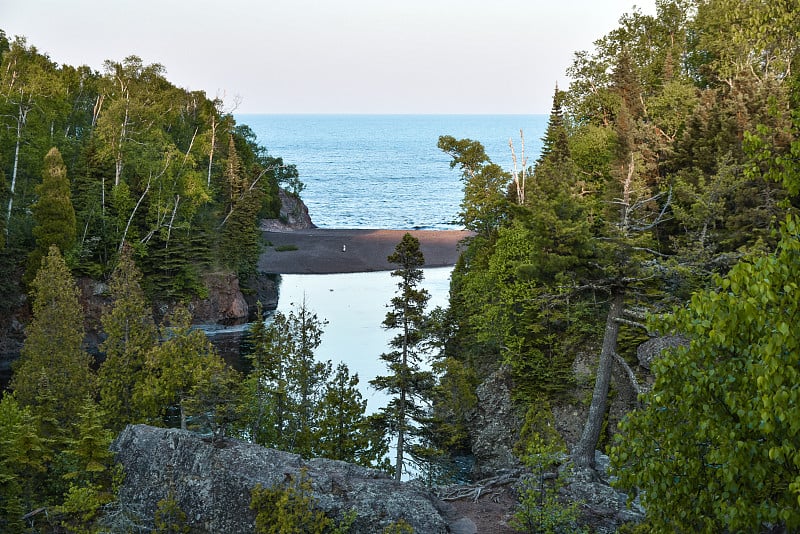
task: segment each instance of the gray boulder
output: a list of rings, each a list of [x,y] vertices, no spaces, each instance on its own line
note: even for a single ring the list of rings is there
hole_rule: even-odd
[[[258,484],[267,487],[282,485],[305,470],[311,485],[317,508],[333,519],[341,519],[344,513],[354,509],[357,515],[350,532],[374,534],[399,519],[407,521],[417,533],[447,533],[447,523],[437,507],[438,503],[427,491],[410,483],[396,482],[382,472],[342,462],[323,459],[303,460],[300,456],[234,440],[214,443],[193,432],[129,424],[111,445],[125,471],[125,480],[119,491],[121,508],[139,510],[143,520],[152,521],[158,503],[171,492],[176,502],[186,514],[193,532],[226,533],[230,534],[253,532],[255,515],[249,508],[251,489]]]
[[[488,377],[476,390],[478,400],[475,412],[468,423],[472,450],[475,460],[472,475],[474,479],[479,480],[519,468],[521,464],[513,451],[514,444],[518,441],[522,421],[513,404],[511,397],[511,378],[507,369],[501,368]]]

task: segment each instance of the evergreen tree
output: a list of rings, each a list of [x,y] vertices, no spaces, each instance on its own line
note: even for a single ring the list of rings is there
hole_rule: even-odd
[[[234,141],[234,135],[229,137],[228,156],[224,177],[226,195],[225,204],[225,214],[221,224],[219,256],[222,264],[234,269],[243,281],[255,272],[256,262],[261,249],[260,244],[261,233],[258,226],[258,214],[262,206],[263,190],[257,183],[251,183],[238,155]]]
[[[321,342],[322,328],[326,323],[318,319],[317,315],[309,310],[305,301],[289,314],[289,322],[294,342],[294,349],[289,355],[286,372],[288,390],[293,412],[287,426],[290,450],[306,457],[313,456],[319,437],[319,409],[327,380],[331,374],[331,361],[321,362],[315,360],[315,352]]]
[[[397,436],[396,447],[395,478],[400,481],[406,459],[406,445],[416,433],[413,422],[422,420],[426,412],[421,403],[433,386],[433,373],[421,369],[422,358],[421,349],[424,336],[424,310],[429,298],[428,292],[418,287],[423,277],[424,256],[420,250],[418,240],[407,232],[387,260],[399,267],[390,274],[399,278],[397,295],[391,299],[390,309],[383,322],[384,328],[400,331],[389,343],[394,350],[379,356],[387,365],[390,374],[374,378],[369,383],[377,389],[386,392],[393,397],[388,406],[381,408],[393,432]]]
[[[552,159],[556,161],[562,161],[570,157],[568,135],[565,119],[563,113],[563,103],[565,96],[564,92],[559,90],[557,84],[554,93],[551,111],[549,116],[547,128],[542,139],[543,144],[537,164],[540,165],[547,159]]]
[[[84,401],[76,426],[75,437],[68,440],[66,447],[60,456],[60,462],[66,472],[62,476],[67,482],[69,486],[63,497],[64,501],[58,508],[66,517],[62,521],[62,525],[71,530],[86,528],[98,519],[102,506],[114,500],[114,484],[117,471],[114,467],[114,455],[109,449],[115,433],[106,427],[106,415],[90,397]]]
[[[202,415],[206,406],[196,400],[201,395],[200,386],[211,384],[213,375],[225,372],[226,364],[216,352],[203,331],[191,329],[191,315],[185,307],[179,305],[161,328],[161,343],[150,350],[146,357],[144,369],[144,377],[134,392],[134,400],[142,411],[148,415],[151,423],[162,423],[169,407],[178,409],[180,429],[187,429],[188,417]]]
[[[259,301],[256,319],[250,326],[248,338],[252,350],[247,355],[252,368],[245,380],[241,407],[242,417],[240,423],[242,427],[241,431],[246,439],[263,446],[278,447],[284,444],[284,434],[289,414],[286,372],[286,364],[289,353],[292,349],[287,317],[280,312],[276,313],[271,324],[266,324],[261,304]]]
[[[132,248],[125,244],[109,284],[112,306],[103,313],[101,320],[106,337],[100,347],[105,354],[105,359],[99,370],[99,384],[100,402],[107,414],[109,428],[121,430],[126,424],[138,422],[141,418],[133,401],[133,393],[138,384],[143,378],[143,369],[146,356],[157,343],[157,332],[152,316],[152,312],[146,301],[141,285],[142,276],[134,261]]]
[[[46,254],[51,245],[56,245],[65,256],[75,244],[76,232],[76,218],[70,195],[70,182],[60,152],[54,147],[45,155],[42,182],[35,187],[38,199],[31,208],[35,225],[32,231],[35,238],[37,247],[29,257],[29,277],[32,278],[36,270],[40,266],[42,257]]]
[[[33,317],[26,330],[27,336],[19,359],[15,364],[10,386],[22,406],[31,406],[40,417],[45,428],[43,436],[49,438],[69,436],[73,425],[78,421],[84,399],[94,394],[95,378],[90,366],[91,358],[82,348],[84,334],[83,323],[83,311],[78,299],[79,292],[57,247],[52,245],[49,252],[31,285],[33,307]]]
[[[340,362],[335,373],[325,386],[325,392],[320,404],[319,435],[318,454],[323,457],[350,462],[372,467],[379,466],[385,453],[383,436],[376,436],[370,427],[364,415],[367,405],[358,388],[359,379],[357,374],[350,375],[346,364]]]
[[[38,434],[39,426],[38,418],[33,414],[30,408],[21,406],[10,393],[5,392],[0,400],[0,496],[0,529],[4,532],[23,532],[25,527],[23,515],[37,507],[41,502],[39,492],[43,479],[48,458],[48,453],[46,445]]]
[[[319,437],[320,404],[331,369],[331,362],[316,362],[314,352],[321,342],[323,322],[303,303],[287,315],[277,312],[270,325],[265,325],[262,318],[255,323],[251,331],[251,341],[254,351],[249,355],[253,368],[245,383],[244,406],[244,432],[250,439],[259,444],[293,452],[309,457],[316,454]]]

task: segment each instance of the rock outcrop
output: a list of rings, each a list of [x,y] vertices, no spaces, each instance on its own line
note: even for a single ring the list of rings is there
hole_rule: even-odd
[[[234,273],[228,272],[210,273],[203,276],[203,282],[208,291],[208,297],[204,299],[196,299],[192,305],[191,310],[194,323],[210,323],[231,325],[247,322],[249,314],[249,307],[240,289],[238,277]]]
[[[300,198],[280,188],[279,193],[281,204],[279,219],[269,219],[261,221],[261,229],[267,231],[297,230],[301,229],[316,228],[311,219],[307,207]]]
[[[566,501],[580,503],[582,524],[590,528],[591,532],[599,534],[613,534],[624,524],[636,524],[642,522],[645,516],[645,511],[636,500],[628,506],[628,495],[618,491],[609,484],[610,477],[608,473],[609,457],[595,450],[595,469],[573,469],[567,479],[567,483],[561,492]]]
[[[213,443],[192,432],[130,424],[116,439],[111,447],[125,471],[125,479],[119,491],[120,504],[126,509],[139,509],[143,521],[152,521],[158,503],[170,493],[187,516],[192,532],[225,533],[240,533],[253,532],[255,515],[249,508],[251,489],[258,484],[267,487],[282,485],[305,470],[318,508],[330,517],[336,518],[353,509],[357,514],[350,532],[375,534],[399,519],[407,521],[417,533],[435,534],[448,532],[447,523],[437,506],[438,501],[422,488],[410,483],[397,482],[381,472],[342,462],[323,459],[303,460],[300,456],[234,440]]]
[[[511,397],[511,379],[507,369],[501,368],[487,378],[476,390],[478,400],[475,412],[469,423],[470,440],[475,462],[472,475],[474,479],[478,480],[496,475],[506,470],[512,470],[520,467],[520,462],[513,452],[514,445],[518,440],[522,421],[513,405]]]

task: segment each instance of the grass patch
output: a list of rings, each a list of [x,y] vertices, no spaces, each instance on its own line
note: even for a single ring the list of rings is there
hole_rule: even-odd
[[[282,245],[275,247],[275,251],[280,252],[290,251],[294,251],[298,250],[298,246],[291,244],[287,244],[289,245]]]

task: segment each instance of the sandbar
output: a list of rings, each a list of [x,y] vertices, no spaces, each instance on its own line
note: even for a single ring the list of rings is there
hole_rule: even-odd
[[[258,267],[260,271],[273,274],[321,274],[350,273],[395,270],[397,266],[388,262],[387,257],[392,254],[405,233],[410,233],[420,241],[420,248],[425,259],[425,268],[454,266],[460,254],[462,241],[474,234],[465,230],[399,230],[377,229],[332,229],[315,228],[308,229],[262,232],[269,245],[259,259]]]

